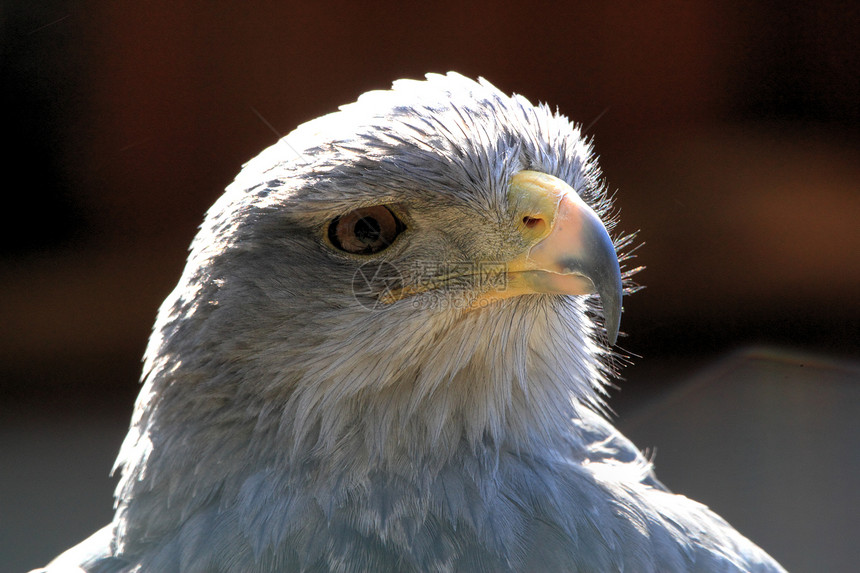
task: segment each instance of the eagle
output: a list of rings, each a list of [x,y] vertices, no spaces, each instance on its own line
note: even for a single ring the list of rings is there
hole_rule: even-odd
[[[391,89],[368,92],[337,111],[305,123],[248,162],[204,217],[178,284],[160,308],[144,358],[141,391],[114,470],[119,472],[114,521],[40,570],[53,573],[472,572],[572,572],[785,571],[775,560],[702,504],[671,492],[655,476],[651,462],[609,422],[605,393],[622,357],[613,347],[619,332],[623,296],[636,289],[625,266],[634,236],[617,232],[617,215],[590,142],[569,118],[517,95],[506,95],[488,82],[450,73],[394,82]]]

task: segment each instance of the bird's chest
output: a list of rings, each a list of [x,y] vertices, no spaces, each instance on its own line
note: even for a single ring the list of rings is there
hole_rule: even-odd
[[[340,570],[339,564],[350,563],[346,570],[439,571],[510,571],[529,570],[530,564],[557,561],[559,567],[571,562],[573,533],[568,522],[558,522],[565,505],[554,497],[564,490],[551,475],[500,467],[485,475],[466,464],[444,468],[433,475],[408,476],[377,472],[344,487],[329,488],[311,481],[275,492],[263,481],[248,487],[236,522],[260,563],[289,564],[321,571]]]

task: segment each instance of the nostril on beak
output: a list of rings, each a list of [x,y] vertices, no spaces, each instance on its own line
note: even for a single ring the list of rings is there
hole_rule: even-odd
[[[524,216],[522,221],[526,228],[530,229],[534,229],[538,227],[543,223],[544,223],[543,219],[538,217]]]

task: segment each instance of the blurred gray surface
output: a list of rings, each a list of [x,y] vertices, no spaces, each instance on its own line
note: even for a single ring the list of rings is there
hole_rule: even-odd
[[[672,393],[619,422],[620,429],[641,448],[652,449],[658,477],[669,488],[708,505],[780,561],[791,572],[854,572],[860,562],[860,544],[856,543],[860,525],[860,363],[837,362],[810,355],[763,348],[742,351],[727,358],[694,377]]]
[[[59,420],[54,424],[18,420],[15,425],[0,423],[0,573],[24,572],[46,563],[64,549],[82,540],[97,528],[107,523],[112,517],[112,492],[115,480],[109,478],[109,473],[127,427],[99,419],[87,420],[85,414],[82,420]]]
[[[617,424],[639,447],[655,452],[658,476],[669,488],[705,503],[795,572],[851,572],[860,559],[856,535],[860,528],[857,487],[860,483],[860,363],[836,362],[818,357],[766,349],[751,349],[731,355],[680,384],[673,392],[632,408]],[[47,421],[21,416],[0,421],[0,572],[20,572],[44,564],[62,550],[80,540],[110,519],[114,482],[107,476],[127,427],[127,419],[88,418],[85,413],[79,418]]]

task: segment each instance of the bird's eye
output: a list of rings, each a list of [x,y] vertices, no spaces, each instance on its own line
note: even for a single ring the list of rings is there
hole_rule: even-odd
[[[378,253],[386,249],[405,228],[402,222],[385,206],[375,206],[355,210],[332,220],[328,229],[328,238],[335,247],[348,253],[366,255]]]

